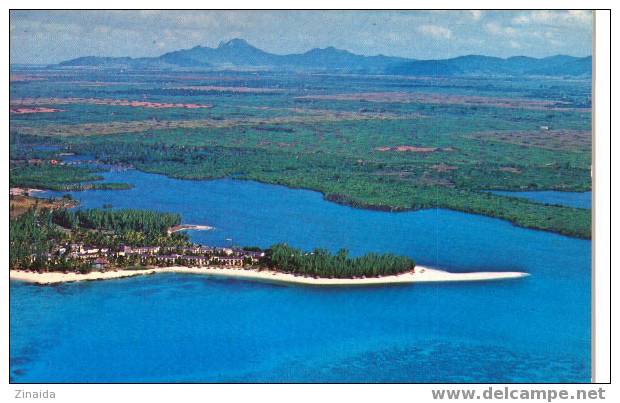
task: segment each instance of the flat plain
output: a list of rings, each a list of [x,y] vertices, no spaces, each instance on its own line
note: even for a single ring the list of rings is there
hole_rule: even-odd
[[[31,160],[48,161],[67,151],[93,156],[98,161],[186,179],[209,179],[231,177],[321,191],[326,199],[356,207],[392,211],[413,210],[438,207],[501,218],[520,226],[585,238],[590,238],[590,210],[538,203],[487,192],[491,190],[533,190],[590,191],[591,139],[590,79],[570,78],[518,78],[487,77],[429,78],[299,73],[210,71],[206,72],[137,70],[122,72],[106,69],[27,69],[13,71],[15,80],[11,81],[11,186],[61,189],[96,178],[97,174],[73,166],[51,167]]]

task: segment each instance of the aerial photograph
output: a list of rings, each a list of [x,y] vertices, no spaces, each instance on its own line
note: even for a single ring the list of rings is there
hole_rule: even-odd
[[[592,381],[592,97],[593,11],[557,10],[288,11],[284,10],[10,10],[9,105],[9,371],[11,384],[80,383],[586,383]]]

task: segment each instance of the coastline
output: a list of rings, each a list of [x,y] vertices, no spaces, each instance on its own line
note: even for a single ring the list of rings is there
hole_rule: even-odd
[[[12,196],[27,196],[34,197],[38,193],[44,192],[46,190],[35,188],[22,187],[16,186],[18,187],[10,187],[9,191],[9,195]]]
[[[176,225],[168,229],[167,232],[169,235],[176,232],[188,230],[208,231],[214,229],[214,227],[207,225],[184,224],[183,224],[179,224],[181,225]]]
[[[526,225],[508,217],[496,214],[491,214],[468,208],[459,208],[454,206],[442,205],[436,206],[432,205],[417,207],[409,207],[382,205],[355,201],[349,197],[337,198],[322,190],[314,188],[268,181],[246,176],[238,177],[225,176],[217,177],[190,178],[177,174],[175,175],[163,172],[155,171],[142,171],[136,168],[139,171],[148,174],[152,174],[161,175],[173,179],[193,181],[233,180],[248,181],[271,186],[280,186],[288,189],[297,190],[302,190],[319,193],[326,201],[351,208],[364,210],[397,213],[403,213],[438,208],[496,219],[506,221],[517,227],[526,229],[546,232],[571,238],[580,239],[588,241],[592,240],[591,230],[585,234],[575,233],[561,229],[557,230],[542,227],[534,225]],[[537,204],[529,200],[521,198],[516,198],[519,202],[529,204]],[[565,206],[552,206],[550,207],[568,208],[572,208]],[[537,189],[542,190],[552,191],[555,189]]]
[[[162,273],[172,273],[205,275],[217,277],[236,278],[245,280],[315,286],[362,286],[441,282],[456,282],[485,281],[513,279],[529,276],[529,273],[517,272],[484,272],[454,273],[420,266],[416,266],[415,271],[397,275],[369,278],[358,278],[354,279],[342,278],[317,278],[300,276],[268,270],[234,268],[192,267],[173,266],[164,268],[154,268],[135,270],[122,270],[101,272],[97,271],[85,274],[54,272],[40,273],[21,270],[10,270],[10,280],[20,281],[42,285],[47,285],[68,282],[104,280]]]

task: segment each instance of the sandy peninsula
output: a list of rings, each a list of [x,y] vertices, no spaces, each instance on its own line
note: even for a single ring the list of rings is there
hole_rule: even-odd
[[[282,283],[313,286],[359,286],[382,285],[416,283],[441,282],[489,281],[493,280],[514,279],[528,276],[528,273],[516,272],[484,272],[454,273],[425,267],[417,266],[414,271],[398,275],[370,278],[338,279],[306,277],[266,270],[235,268],[205,267],[186,267],[174,266],[174,267],[142,269],[138,270],[97,271],[86,274],[53,272],[41,273],[18,270],[10,270],[10,279],[13,280],[39,284],[53,284],[66,282],[104,280],[161,273],[183,273],[232,278],[257,281]]]
[[[214,229],[214,227],[206,225],[184,224],[180,224],[169,228],[167,231],[169,235],[175,232],[183,231],[188,230],[209,231]]]

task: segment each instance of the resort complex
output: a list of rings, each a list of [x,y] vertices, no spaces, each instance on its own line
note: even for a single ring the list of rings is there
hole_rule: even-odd
[[[157,246],[133,246],[121,245],[116,251],[106,247],[100,247],[78,243],[55,246],[52,251],[44,255],[48,266],[54,267],[71,261],[70,266],[81,266],[83,271],[88,271],[89,267],[93,269],[106,269],[122,267],[129,265],[158,266],[162,267],[175,265],[199,267],[206,266],[234,266],[238,267],[256,265],[265,254],[261,251],[251,251],[235,248],[219,248],[199,246],[169,248]],[[36,256],[30,255],[30,262],[36,261]]]

